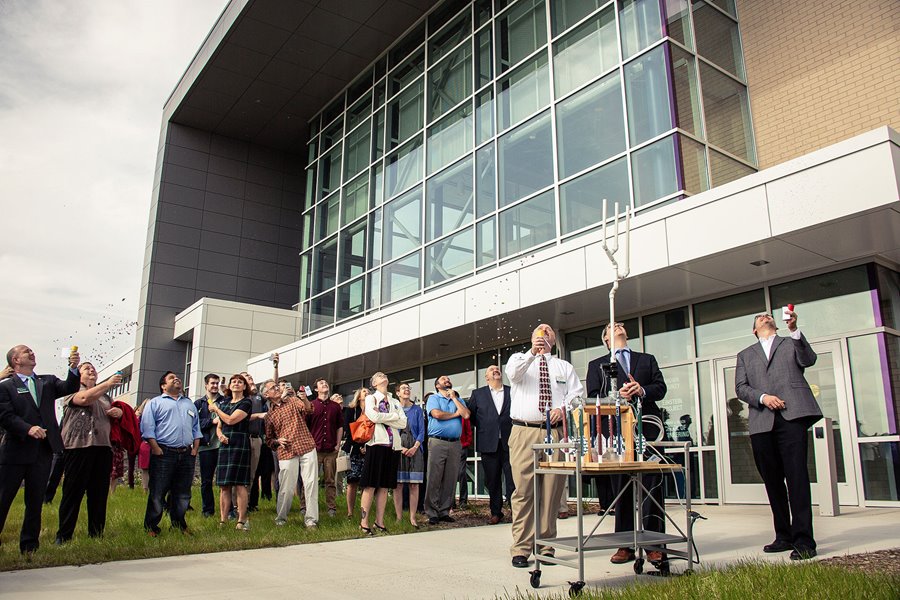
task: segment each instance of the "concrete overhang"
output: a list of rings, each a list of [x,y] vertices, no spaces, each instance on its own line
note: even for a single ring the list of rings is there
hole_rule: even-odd
[[[308,121],[394,42],[426,14],[435,3],[431,0],[230,0],[165,105],[164,120],[257,144],[296,153],[303,149],[308,139]]]

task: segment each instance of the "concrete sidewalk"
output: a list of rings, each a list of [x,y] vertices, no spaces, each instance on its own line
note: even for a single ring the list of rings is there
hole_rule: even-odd
[[[79,567],[60,567],[0,573],[0,596],[5,600],[95,600],[99,598],[221,599],[278,598],[282,597],[367,599],[399,597],[480,599],[530,590],[528,569],[514,569],[509,562],[510,526],[506,524],[267,549],[109,563]],[[709,519],[695,525],[695,540],[704,564],[725,564],[748,558],[770,561],[787,561],[787,554],[765,555],[761,546],[772,541],[771,516],[767,506],[698,506],[694,508]],[[816,517],[814,522],[820,558],[892,548],[900,545],[900,509],[850,509],[837,518]],[[589,586],[613,586],[637,580],[656,581],[647,576],[635,577],[631,565],[612,565],[608,559],[612,552],[602,551],[585,556],[585,577]],[[544,567],[539,593],[568,593],[568,582],[577,579],[577,571],[563,566]],[[576,519],[560,521],[560,536],[576,534]],[[673,560],[672,570],[679,573],[687,563]],[[597,521],[596,515],[584,518],[588,531]],[[611,519],[603,524],[599,531],[612,531]]]

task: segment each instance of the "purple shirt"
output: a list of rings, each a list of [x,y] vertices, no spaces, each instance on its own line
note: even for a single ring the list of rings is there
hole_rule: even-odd
[[[337,431],[343,426],[343,422],[341,406],[329,399],[323,400],[316,398],[311,401],[312,411],[306,415],[306,422],[315,443],[317,452],[334,452],[338,444]]]

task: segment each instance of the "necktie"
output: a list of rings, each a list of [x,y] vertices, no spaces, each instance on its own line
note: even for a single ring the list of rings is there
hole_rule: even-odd
[[[539,364],[539,395],[538,408],[542,414],[551,408],[552,402],[548,364],[545,356],[541,353]]]
[[[618,362],[621,366],[626,375],[630,372],[629,357],[630,359],[629,352],[623,349],[618,349],[620,350],[616,350],[616,357]]]
[[[40,402],[36,392],[36,388],[35,383],[33,377],[30,376],[26,378],[26,385],[37,407],[40,407]]]

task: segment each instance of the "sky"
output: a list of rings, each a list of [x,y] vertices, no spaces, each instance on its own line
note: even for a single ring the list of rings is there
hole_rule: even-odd
[[[83,360],[91,360],[99,367],[133,346],[150,200],[163,105],[228,1],[225,0],[0,0],[0,208],[5,226],[0,237],[0,272],[5,281],[0,287],[0,352],[22,343],[37,353],[37,372],[60,374],[66,370],[61,348],[77,344]]]

